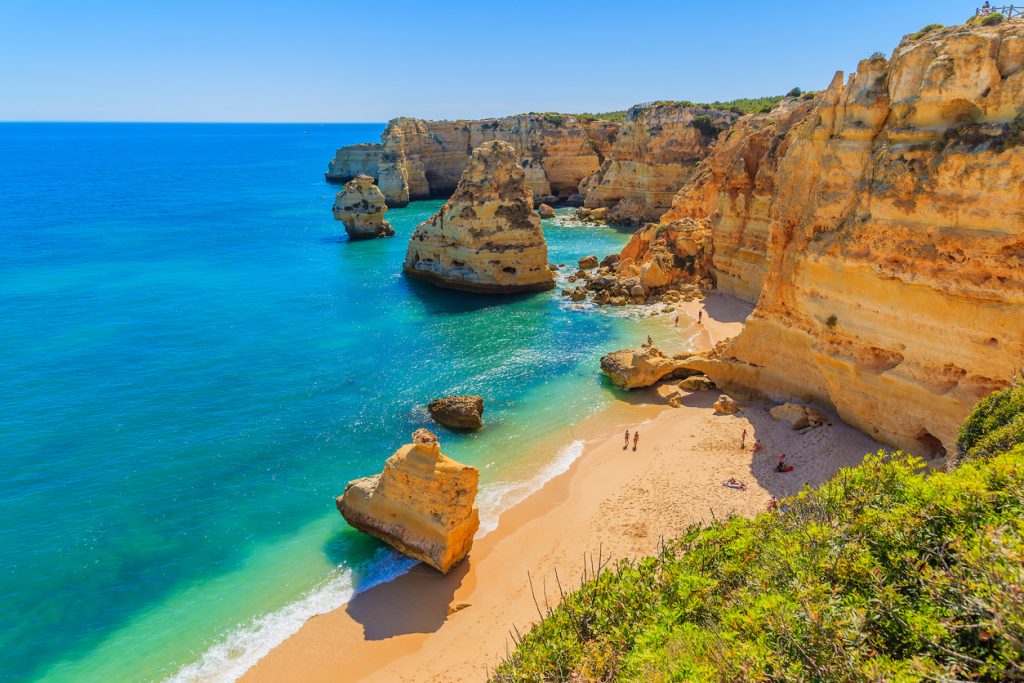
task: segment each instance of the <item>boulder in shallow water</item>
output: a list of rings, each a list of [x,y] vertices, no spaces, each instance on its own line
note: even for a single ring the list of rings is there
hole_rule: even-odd
[[[554,218],[556,214],[553,207],[545,203],[541,203],[538,207],[537,211],[541,218]]]
[[[456,462],[442,453],[436,435],[422,428],[413,434],[413,444],[402,446],[387,461],[381,474],[349,482],[343,494],[336,499],[337,508],[350,525],[387,543],[406,555],[430,565],[446,574],[468,554],[479,525],[479,514],[475,502],[480,472],[476,468]]]
[[[483,427],[482,415],[484,411],[483,397],[474,395],[460,395],[436,399],[428,404],[428,410],[435,421],[449,428],[474,430]]]
[[[591,269],[598,268],[599,264],[599,258],[595,255],[591,255],[579,259],[578,263],[580,270],[587,270]]]
[[[333,209],[334,218],[344,223],[346,231],[351,239],[365,239],[379,237],[394,236],[395,232],[390,224],[383,218],[387,210],[384,196],[371,177],[366,175],[359,175],[345,184],[343,190],[337,194]]]

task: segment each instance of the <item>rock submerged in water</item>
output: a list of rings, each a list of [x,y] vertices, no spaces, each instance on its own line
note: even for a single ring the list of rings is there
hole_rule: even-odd
[[[547,248],[539,216],[534,212],[532,195],[514,149],[507,142],[491,141],[481,145],[475,150],[454,194],[435,215],[418,226],[410,240],[403,269],[407,275],[425,280],[442,287],[482,293],[510,293],[549,290],[555,287],[553,275],[547,266]]]
[[[484,411],[483,397],[474,395],[460,395],[436,399],[428,404],[428,409],[435,421],[444,426],[451,428],[472,430],[479,429],[483,426],[482,415]]]
[[[456,462],[442,453],[436,435],[422,428],[413,434],[414,443],[399,448],[387,461],[381,474],[348,482],[344,494],[336,499],[337,508],[350,525],[387,543],[406,555],[447,573],[468,554],[479,525],[479,513],[475,504],[479,475],[476,468]]]
[[[344,222],[346,231],[351,239],[364,239],[393,236],[395,232],[391,225],[383,218],[387,208],[384,197],[380,190],[373,182],[373,178],[366,175],[360,175],[345,184],[343,190],[337,194],[333,210],[334,219]]]

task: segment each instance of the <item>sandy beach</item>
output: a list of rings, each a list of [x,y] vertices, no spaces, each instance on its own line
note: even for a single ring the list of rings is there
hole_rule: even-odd
[[[559,593],[555,572],[566,589],[577,586],[586,557],[639,557],[655,551],[660,539],[675,536],[690,524],[733,515],[753,515],[764,510],[769,498],[792,495],[805,484],[818,485],[844,466],[852,466],[880,445],[831,415],[831,424],[802,434],[770,419],[767,402],[747,401],[736,416],[716,415],[711,407],[719,392],[689,393],[680,409],[668,408],[652,390],[627,394],[619,404],[571,428],[561,441],[584,440],[584,452],[568,471],[501,516],[498,529],[477,541],[468,559],[446,577],[420,565],[406,575],[361,593],[343,608],[309,620],[300,631],[271,652],[242,678],[246,681],[484,681],[511,645],[510,631],[524,632],[539,618],[535,600],[553,605]],[[684,304],[678,309],[693,319],[704,309],[703,323],[690,343],[699,351],[737,333],[751,307],[738,301],[713,294],[703,301]],[[623,430],[640,429],[639,448],[623,449]],[[778,454],[785,453],[795,470],[784,475],[773,471]],[[732,476],[748,484],[745,491],[731,490],[720,485]],[[754,454],[749,448],[757,438],[765,448]],[[741,448],[741,434],[747,431],[746,448]],[[681,324],[680,334],[693,333]]]

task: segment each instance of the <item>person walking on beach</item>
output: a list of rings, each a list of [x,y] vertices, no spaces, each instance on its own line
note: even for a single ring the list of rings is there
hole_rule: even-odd
[[[747,434],[747,433],[746,429],[744,429],[741,436],[741,447],[740,445],[741,450],[745,450],[745,441]]]
[[[701,309],[698,313],[698,324],[701,324],[702,322],[703,310]]]
[[[680,316],[678,314],[675,318],[675,326],[678,327],[679,325]]]
[[[623,448],[623,450],[627,450],[627,449],[629,445],[630,436],[630,432],[628,428],[625,431],[625,440]]]
[[[633,444],[633,451],[636,452],[639,439],[639,431],[635,429],[634,433]]]

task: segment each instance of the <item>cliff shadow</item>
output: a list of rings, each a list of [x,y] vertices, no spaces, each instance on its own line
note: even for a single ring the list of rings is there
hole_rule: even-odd
[[[467,557],[446,576],[421,562],[408,572],[392,580],[369,589],[355,596],[347,605],[346,612],[355,621],[362,625],[364,638],[371,641],[382,640],[408,634],[423,634],[436,632],[446,621],[451,611],[454,594],[469,572],[471,559]]]
[[[497,294],[482,294],[442,288],[429,283],[403,276],[403,280],[407,289],[424,307],[431,315],[471,313],[511,304],[527,301],[541,293]]]
[[[745,322],[753,310],[754,305],[736,297],[718,292],[711,292],[702,299],[703,306],[710,318],[721,323],[740,323]]]

